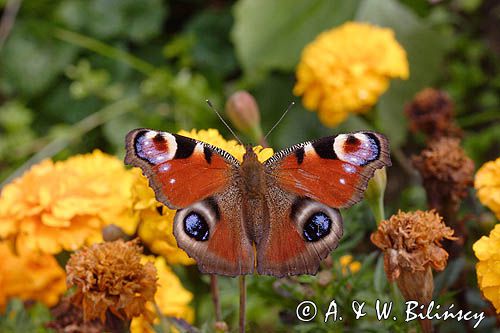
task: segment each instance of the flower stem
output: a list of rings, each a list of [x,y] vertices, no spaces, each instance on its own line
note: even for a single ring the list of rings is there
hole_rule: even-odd
[[[245,275],[241,275],[239,278],[240,300],[240,308],[239,327],[239,331],[240,333],[244,333],[245,331],[246,317],[246,290]]]
[[[216,275],[210,275],[210,284],[212,297],[213,305],[214,303],[215,317],[217,322],[222,321],[221,309],[219,295],[218,283],[218,279]]]
[[[156,314],[157,314],[157,316],[160,320],[161,331],[164,333],[166,333],[171,332],[170,328],[170,324],[167,319],[162,313],[160,308],[159,307],[156,302],[153,302]]]
[[[0,49],[1,51],[14,25],[18,13],[21,5],[22,0],[10,0],[6,2],[0,22]]]
[[[378,225],[385,219],[384,200],[384,196],[383,194],[379,196],[376,204],[371,207],[376,220],[377,225]]]
[[[54,31],[55,37],[66,42],[85,48],[103,56],[126,63],[128,65],[138,71],[148,76],[154,71],[155,67],[149,63],[127,52],[104,43],[98,40],[72,31],[60,28],[56,28]]]

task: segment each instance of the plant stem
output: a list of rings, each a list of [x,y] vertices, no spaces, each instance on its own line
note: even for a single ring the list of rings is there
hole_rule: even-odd
[[[66,42],[85,48],[106,57],[123,62],[138,71],[148,76],[154,71],[155,67],[149,63],[127,52],[104,43],[96,39],[65,29],[55,28],[54,31],[55,37]]]
[[[221,310],[219,295],[218,284],[218,279],[216,275],[210,275],[210,282],[212,298],[213,304],[214,304],[215,316],[217,322],[222,321],[222,317]]]
[[[396,148],[391,148],[391,152],[393,156],[394,156],[398,163],[400,165],[407,175],[414,179],[418,178],[419,177],[418,173],[412,166],[411,161],[407,158],[403,152],[399,147],[394,147]]]
[[[162,332],[165,333],[171,332],[170,328],[170,324],[167,319],[162,313],[160,308],[159,307],[156,302],[153,302],[155,310],[157,316],[160,320],[160,324]]]
[[[11,0],[6,3],[4,8],[0,23],[0,52],[6,42],[14,24],[22,1],[20,0]]]
[[[246,317],[246,290],[245,275],[241,275],[239,278],[240,300],[240,308],[239,327],[239,331],[240,333],[244,333],[245,331]]]
[[[379,225],[384,219],[385,221],[384,199],[384,197],[383,193],[382,194],[378,196],[377,204],[372,206],[373,213],[375,217],[377,225]]]

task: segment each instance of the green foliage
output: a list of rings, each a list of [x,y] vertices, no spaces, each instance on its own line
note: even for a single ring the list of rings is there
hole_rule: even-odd
[[[7,333],[16,333],[20,332],[27,333],[48,333],[52,330],[45,328],[45,324],[49,322],[51,318],[49,309],[41,303],[36,303],[29,305],[25,305],[20,299],[13,299],[7,306],[5,313],[0,316],[0,332]]]
[[[352,19],[359,1],[324,0],[304,1],[297,0],[289,1],[242,0],[238,2],[234,8],[235,24],[232,33],[232,39],[242,66],[247,75],[257,75],[264,71],[272,69],[293,70],[299,59],[302,48],[318,34],[324,30],[348,20]],[[282,16],[278,13],[287,13]]]

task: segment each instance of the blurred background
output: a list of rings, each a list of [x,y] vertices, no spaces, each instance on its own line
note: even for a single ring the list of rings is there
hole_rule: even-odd
[[[323,135],[359,127],[359,117],[351,117],[337,129],[324,128],[313,113],[305,112],[298,98],[291,93],[295,82],[295,70],[303,48],[321,32],[350,20],[366,21],[393,29],[397,39],[407,52],[410,65],[410,78],[406,81],[395,80],[369,116],[392,140],[393,145],[404,147],[408,126],[402,109],[415,93],[427,86],[441,88],[453,98],[458,123],[468,134],[463,144],[478,163],[488,160],[499,143],[499,71],[500,33],[497,28],[500,8],[495,0],[409,1],[288,1],[272,3],[265,1],[202,1],[120,0],[10,1],[2,0],[3,16],[0,40],[0,178],[5,179],[30,158],[63,157],[97,148],[123,155],[123,137],[132,128],[144,126],[171,131],[195,128],[218,128],[229,138],[227,131],[204,101],[209,98],[218,109],[223,109],[225,101],[234,90],[247,89],[254,95],[260,107],[264,132],[274,124],[291,101],[298,103],[268,139],[271,145],[278,148]]]
[[[428,87],[441,90],[452,105],[455,126],[461,130],[462,146],[477,168],[500,154],[500,3],[495,0],[335,0],[289,1],[243,0],[235,1],[203,0],[0,0],[0,178],[3,186],[43,159],[63,160],[73,155],[98,149],[122,158],[124,154],[124,137],[129,130],[140,127],[171,131],[217,128],[227,140],[233,138],[204,100],[209,99],[223,114],[227,99],[238,90],[250,91],[258,105],[263,133],[269,130],[293,100],[296,104],[266,140],[275,150],[322,136],[360,129],[374,129],[390,137],[394,166],[389,169],[386,199],[386,216],[402,210],[426,209],[426,191],[409,159],[426,146],[424,134],[413,131],[405,108],[417,93]],[[406,53],[409,65],[408,80],[393,79],[388,88],[366,112],[350,114],[347,118],[329,127],[303,106],[301,97],[294,95],[298,67],[303,49],[322,32],[339,26],[348,21],[369,22],[392,30]],[[254,277],[249,280],[248,318],[257,331],[288,331],[294,322],[295,298],[289,299],[288,283],[268,277]],[[362,291],[357,297],[376,298],[365,289],[371,287],[377,259],[374,255],[364,261],[374,246],[365,242],[377,225],[364,202],[345,213],[346,235],[336,258],[352,252],[367,271],[351,282],[353,290]],[[471,244],[492,228],[496,218],[470,194],[461,209],[460,216],[474,215],[473,221],[468,221],[469,241],[464,247],[466,255],[438,283],[437,289],[443,290],[454,284],[459,272],[468,265],[468,298],[476,309],[488,308],[477,287]],[[187,288],[194,292],[195,324],[199,326],[211,320],[211,305],[207,279],[191,278],[196,267],[176,270]],[[221,283],[224,317],[233,325],[237,319],[237,281],[227,279],[227,284]],[[332,329],[319,325],[315,326],[294,326],[297,332]],[[318,293],[324,287],[311,277],[301,277],[300,283],[313,283]],[[259,143],[255,137],[240,132],[245,142]],[[492,329],[496,322],[492,315],[487,329]],[[329,296],[340,292],[336,286]],[[379,259],[378,274],[383,270]],[[379,291],[389,287],[379,284]]]

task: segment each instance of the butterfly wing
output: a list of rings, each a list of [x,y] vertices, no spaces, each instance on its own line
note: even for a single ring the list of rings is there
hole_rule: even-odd
[[[268,274],[277,276],[303,274],[314,274],[318,269],[320,263],[338,244],[343,232],[342,220],[338,208],[346,208],[361,200],[369,180],[377,168],[391,165],[387,139],[382,134],[365,131],[322,138],[316,141],[299,144],[277,153],[264,163],[270,184],[266,198],[270,216],[270,222],[257,245],[257,271],[262,274]]]
[[[135,166],[140,167],[149,180],[150,186],[154,189],[157,199],[172,209],[183,208],[223,190],[229,185],[235,168],[239,166],[238,160],[228,153],[216,147],[190,138],[175,134],[147,129],[137,129],[130,132],[126,138],[126,152],[125,163]]]
[[[179,135],[147,129],[135,129],[126,136],[126,152],[125,163],[141,168],[155,192],[157,200],[163,203],[172,209],[178,209],[174,221],[174,233],[179,247],[186,251],[188,255],[196,260],[201,271],[207,273],[215,273],[234,276],[253,272],[254,264],[253,248],[243,227],[242,196],[237,184],[239,161],[228,153],[214,146]]]
[[[262,236],[256,246],[257,258],[257,273],[281,277],[289,275],[308,274],[315,274],[321,261],[337,246],[343,233],[343,224],[339,211],[316,201],[283,190],[278,187],[269,190],[267,197],[267,203],[269,208],[270,222],[268,226],[263,229]]]
[[[376,169],[391,165],[388,140],[384,135],[374,132],[364,131],[322,138],[315,141],[302,143],[277,153],[265,162],[268,172],[277,180],[277,184],[284,189],[297,195],[310,198],[335,208],[347,208],[360,201],[367,186],[369,180],[373,175]]]

